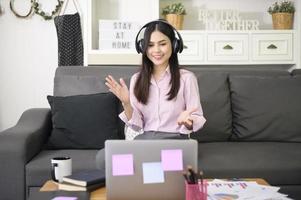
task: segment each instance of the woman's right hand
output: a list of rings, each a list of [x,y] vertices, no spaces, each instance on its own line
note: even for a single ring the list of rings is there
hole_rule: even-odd
[[[121,101],[123,105],[129,105],[130,103],[129,91],[127,86],[122,78],[120,78],[119,83],[110,75],[109,75],[105,78],[106,82],[105,83],[108,87],[111,92]]]

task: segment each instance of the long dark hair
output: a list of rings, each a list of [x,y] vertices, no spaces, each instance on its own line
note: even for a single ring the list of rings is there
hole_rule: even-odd
[[[175,31],[165,22],[157,21],[153,21],[155,22],[149,24],[145,29],[144,36],[144,51],[142,57],[142,63],[140,71],[136,83],[134,87],[134,93],[139,103],[147,104],[149,93],[150,83],[153,70],[153,64],[151,60],[147,57],[146,52],[150,39],[152,32],[159,31],[165,35],[170,39],[172,49],[174,49],[173,44],[176,38],[175,35]],[[168,96],[167,100],[171,100],[175,98],[179,90],[180,86],[180,75],[178,59],[177,52],[176,54],[173,50],[171,56],[169,60],[169,65],[171,76],[170,83],[171,87],[169,93],[168,91]]]

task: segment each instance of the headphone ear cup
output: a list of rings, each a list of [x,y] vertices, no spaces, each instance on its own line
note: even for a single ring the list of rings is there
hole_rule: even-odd
[[[181,53],[183,50],[184,44],[183,46],[183,41],[179,39],[177,39],[178,48],[177,53]]]
[[[178,53],[179,51],[179,40],[177,39],[176,38],[173,42],[172,49],[173,47],[173,53]]]
[[[143,53],[144,51],[144,47],[145,47],[144,43],[144,39],[140,39],[138,42],[138,47],[139,53]]]

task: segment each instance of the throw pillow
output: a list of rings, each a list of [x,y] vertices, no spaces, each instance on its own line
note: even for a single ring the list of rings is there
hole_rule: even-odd
[[[252,76],[229,76],[233,117],[233,139],[237,140],[258,141],[284,141],[301,142],[301,125],[300,121],[301,115],[301,108],[300,104],[301,100],[301,77],[266,77]]]
[[[65,149],[69,148],[76,149],[100,149],[104,147],[105,140],[110,139],[119,139],[118,119],[118,99],[111,93],[97,93],[99,94],[81,95],[62,97],[47,96],[51,109],[52,115],[53,129],[48,142],[48,148],[55,149]]]
[[[92,94],[104,92],[108,92],[107,86],[104,83],[105,78],[101,77],[93,76],[78,76],[66,75],[62,75],[60,76],[56,76],[54,79],[54,96],[64,96],[83,95]]]

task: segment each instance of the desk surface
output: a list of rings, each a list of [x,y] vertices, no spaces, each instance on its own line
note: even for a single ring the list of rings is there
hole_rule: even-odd
[[[100,188],[92,192],[91,191],[90,200],[106,200],[106,189],[107,188],[103,187],[101,188]],[[51,180],[48,180],[41,188],[40,190],[41,192],[46,191],[54,191],[58,190],[58,184],[55,182]]]
[[[107,188],[103,187],[91,192],[90,199],[91,200],[106,200],[106,189]],[[49,180],[42,186],[40,190],[41,192],[46,191],[54,191],[58,190],[58,184],[53,181]],[[244,178],[241,180],[248,181],[255,181],[259,184],[264,185],[269,185],[264,179],[258,178]]]

